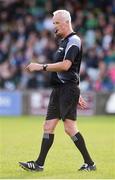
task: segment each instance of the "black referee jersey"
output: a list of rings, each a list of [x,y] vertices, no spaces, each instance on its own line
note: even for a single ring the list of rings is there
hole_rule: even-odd
[[[81,41],[79,37],[77,36],[75,32],[73,32],[70,34],[60,42],[59,47],[56,52],[54,58],[54,62],[60,62],[67,58],[69,60],[73,63],[68,71],[56,72],[52,72],[51,77],[51,84],[52,86],[56,86],[68,83],[74,83],[79,84],[80,79],[79,74],[81,61],[82,55],[82,50]]]

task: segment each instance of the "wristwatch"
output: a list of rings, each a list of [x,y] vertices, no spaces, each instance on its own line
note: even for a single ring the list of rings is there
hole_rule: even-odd
[[[46,71],[48,66],[47,64],[43,64],[43,70]]]

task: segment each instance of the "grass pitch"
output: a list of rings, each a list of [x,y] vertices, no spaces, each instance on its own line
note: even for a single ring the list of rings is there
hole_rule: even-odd
[[[115,116],[109,116],[79,117],[78,125],[80,130],[84,137],[88,148],[92,156],[96,163],[97,167],[97,171],[93,172],[78,172],[77,169],[82,165],[83,161],[81,155],[74,145],[71,140],[64,132],[63,123],[60,121],[56,128],[54,144],[50,151],[46,160],[45,166],[45,170],[42,172],[29,172],[25,171],[18,166],[18,162],[21,161],[35,160],[38,154],[40,147],[42,137],[43,129],[42,130],[43,122],[43,117],[27,116],[23,116],[21,117],[0,117],[0,178],[17,179],[115,179],[115,125]]]

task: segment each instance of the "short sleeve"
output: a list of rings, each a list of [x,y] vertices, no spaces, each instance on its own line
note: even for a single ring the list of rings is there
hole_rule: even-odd
[[[65,55],[64,59],[68,59],[69,60],[73,63],[78,55],[79,53],[79,48],[77,46],[73,45],[68,49],[68,50]]]
[[[74,62],[76,59],[80,51],[81,47],[81,41],[79,37],[75,35],[71,37],[68,39],[67,47],[66,45],[65,52],[64,59],[67,59],[71,61],[72,62]]]

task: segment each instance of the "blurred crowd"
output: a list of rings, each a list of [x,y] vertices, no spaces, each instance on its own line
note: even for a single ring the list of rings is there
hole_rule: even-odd
[[[115,0],[69,0],[24,0],[5,0],[0,2],[0,89],[14,90],[17,89],[29,89],[46,88],[50,87],[50,73],[42,72],[28,73],[23,69],[30,61],[42,63],[53,63],[53,57],[58,45],[55,39],[53,32],[52,16],[52,12],[58,9],[65,9],[70,11],[72,19],[73,28],[81,38],[83,45],[83,57],[82,61],[80,74],[81,80],[80,86],[82,91],[86,91],[90,90],[97,91],[111,91],[115,90]]]

